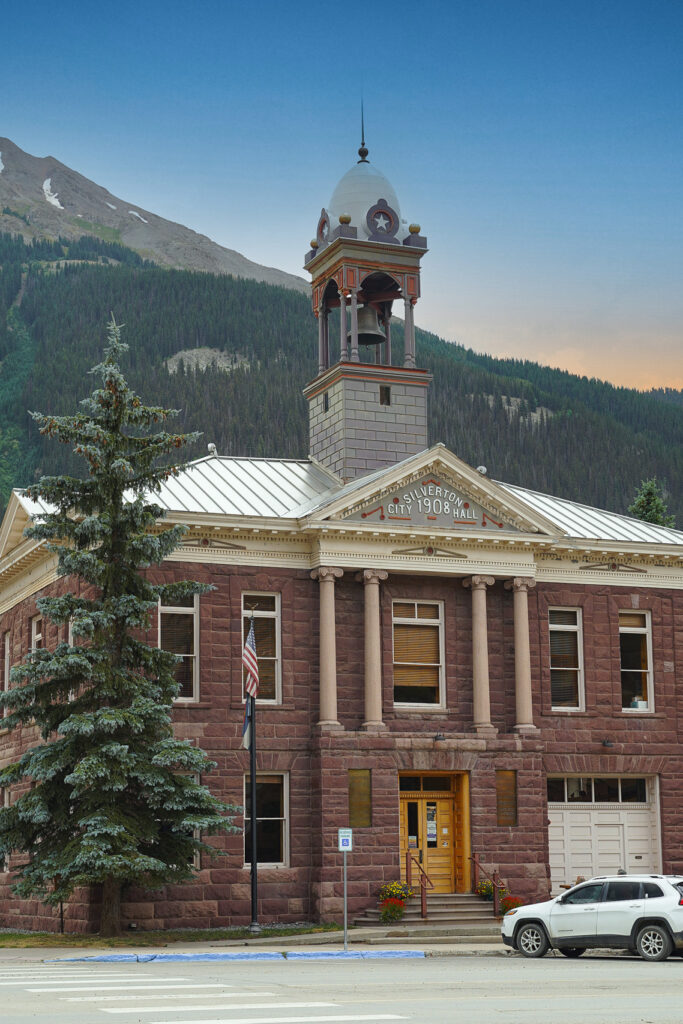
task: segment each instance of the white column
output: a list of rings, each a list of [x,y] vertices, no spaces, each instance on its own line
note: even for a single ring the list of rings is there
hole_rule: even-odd
[[[515,695],[516,717],[515,732],[537,732],[533,720],[532,683],[531,674],[528,602],[528,591],[536,586],[536,580],[528,577],[517,577],[505,583],[505,588],[513,592],[515,662]]]
[[[317,314],[318,320],[318,335],[319,357],[318,371],[320,375],[326,368],[325,321],[323,307],[320,307]]]
[[[380,592],[380,582],[388,578],[388,572],[381,570],[365,570],[356,577],[364,586],[364,651],[365,673],[365,718],[363,729],[372,729],[385,728],[382,718],[382,682]]]
[[[340,305],[340,357],[341,361],[348,361],[348,356],[347,318],[346,309],[346,295],[344,291],[339,291]]]
[[[358,335],[358,308],[357,289],[352,289],[351,294],[351,362],[359,362]]]
[[[473,722],[475,731],[491,734],[497,731],[491,723],[487,620],[486,597],[487,587],[493,585],[496,580],[491,576],[476,575],[463,581],[463,586],[471,588],[472,596],[472,647],[473,669]]]
[[[343,570],[339,568],[321,567],[311,572],[311,578],[319,580],[320,624],[319,674],[320,678],[320,719],[318,724],[322,726],[341,728],[337,718],[336,634],[334,580],[343,577]]]
[[[408,368],[415,368],[415,349],[414,326],[413,317],[414,319],[412,300],[405,297],[404,304],[405,315],[404,332],[404,366]]]

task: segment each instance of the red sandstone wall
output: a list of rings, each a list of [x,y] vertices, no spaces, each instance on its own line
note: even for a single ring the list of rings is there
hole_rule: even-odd
[[[156,581],[193,577],[217,588],[201,599],[200,651],[201,697],[199,704],[179,706],[174,714],[179,734],[198,742],[219,765],[207,784],[225,801],[241,805],[249,755],[240,749],[243,708],[241,697],[241,593],[246,590],[280,590],[282,598],[283,705],[258,708],[258,768],[290,774],[290,866],[259,871],[260,920],[340,919],[343,859],[337,852],[336,829],[348,824],[346,769],[372,768],[373,824],[354,832],[354,851],[349,860],[350,914],[373,904],[380,883],[400,876],[398,771],[466,771],[470,772],[472,846],[489,868],[496,868],[515,893],[532,899],[548,891],[545,777],[550,772],[655,774],[660,777],[664,869],[683,870],[680,782],[683,757],[679,726],[683,697],[674,685],[683,653],[683,594],[675,591],[541,584],[529,594],[531,652],[537,738],[521,740],[514,733],[514,662],[512,596],[499,581],[488,593],[489,641],[492,717],[499,735],[486,746],[472,735],[471,595],[458,580],[392,576],[382,588],[385,733],[367,735],[358,731],[363,721],[363,588],[350,571],[336,584],[339,716],[345,732],[318,735],[318,586],[306,572],[169,563],[153,574]],[[196,881],[152,894],[130,890],[124,915],[140,927],[222,926],[250,921],[249,870],[243,867],[243,838],[238,835],[213,840],[225,856],[204,860]],[[445,607],[448,709],[424,713],[392,708],[391,600],[400,597],[442,599]],[[548,605],[583,607],[586,713],[551,712],[547,620]],[[652,612],[656,712],[652,714],[623,714],[620,702],[617,610],[636,606]],[[57,929],[57,915],[37,904],[8,897],[7,874],[0,875],[0,925]],[[495,768],[518,770],[519,825],[515,828],[496,826]],[[14,662],[27,652],[35,598],[2,616],[0,632],[11,629]],[[66,910],[66,930],[93,930],[96,914],[89,892],[76,893]],[[0,764],[6,764],[37,738],[33,729],[0,735]],[[433,740],[437,731],[446,735],[446,743]],[[607,736],[614,744],[608,751],[601,743]],[[53,626],[47,643],[57,641]]]

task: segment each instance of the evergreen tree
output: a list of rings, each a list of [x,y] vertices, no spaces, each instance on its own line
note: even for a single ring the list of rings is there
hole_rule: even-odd
[[[42,511],[25,533],[58,554],[58,573],[79,585],[69,593],[37,600],[41,616],[60,627],[70,623],[74,643],[60,642],[54,649],[35,649],[12,672],[13,687],[0,698],[9,713],[2,726],[11,729],[35,723],[43,740],[0,773],[0,786],[31,785],[0,816],[0,858],[14,849],[29,856],[16,870],[15,893],[54,905],[69,898],[76,886],[99,884],[102,890],[101,935],[119,933],[122,889],[133,883],[150,889],[191,877],[195,851],[215,852],[198,835],[237,831],[230,817],[236,809],[222,804],[195,780],[215,767],[201,750],[172,736],[171,707],[178,690],[175,655],[147,645],[139,638],[160,598],[170,605],[209,588],[191,581],[153,586],[143,570],[160,562],[179,544],[185,528],[158,526],[164,511],[149,498],[177,468],[157,464],[195,437],[164,432],[161,425],[173,410],[145,406],[123,378],[118,362],[126,348],[112,316],[104,360],[92,370],[102,383],[72,416],[34,415],[43,433],[73,447],[88,463],[88,478],[44,477],[25,492]]]
[[[675,516],[668,514],[668,508],[662,496],[656,477],[642,481],[633,501],[628,510],[631,515],[643,521],[671,528],[675,527]]]

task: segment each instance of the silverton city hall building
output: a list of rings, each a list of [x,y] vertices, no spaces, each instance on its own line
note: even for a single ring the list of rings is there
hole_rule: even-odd
[[[517,896],[540,897],[581,875],[618,871],[681,871],[683,744],[683,568],[683,534],[494,480],[427,436],[428,369],[416,366],[414,316],[427,241],[418,225],[405,222],[395,191],[360,149],[358,162],[342,177],[320,219],[306,259],[318,329],[318,375],[303,388],[310,410],[310,455],[303,460],[204,457],[166,484],[159,499],[169,520],[189,527],[182,546],[153,574],[156,579],[195,578],[215,589],[182,607],[161,607],[148,641],[178,652],[181,689],[174,711],[176,733],[199,743],[219,765],[206,782],[223,800],[244,806],[249,754],[241,748],[244,699],[241,654],[248,617],[254,612],[261,682],[257,706],[258,765],[259,917],[262,921],[335,920],[341,916],[342,868],[337,828],[354,827],[349,866],[350,913],[374,906],[380,884],[402,877],[408,852],[420,862],[438,893],[470,892],[473,854]],[[38,615],[36,598],[74,585],[56,576],[55,558],[22,533],[37,508],[15,491],[0,529],[0,625],[2,684],[30,648],[66,639]],[[236,835],[212,840],[227,856],[201,859],[195,882],[154,893],[128,891],[125,914],[140,927],[219,926],[250,921],[249,842]],[[56,928],[51,910],[10,896],[11,858],[0,868],[0,926]],[[64,908],[69,931],[93,927],[92,893],[83,890]],[[37,736],[27,729],[0,735],[0,765],[11,762]],[[402,319],[401,344],[391,340],[394,314]]]

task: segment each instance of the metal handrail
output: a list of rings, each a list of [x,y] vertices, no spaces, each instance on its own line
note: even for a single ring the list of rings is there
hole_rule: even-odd
[[[416,865],[420,873],[421,918],[427,919],[427,883],[431,889],[435,888],[434,884],[424,870],[420,863],[410,850],[406,850],[406,884],[412,887],[412,862]]]
[[[496,871],[491,874],[484,868],[481,865],[478,854],[474,853],[468,859],[473,862],[474,867],[473,878],[473,891],[476,891],[479,881],[479,874],[483,874],[491,881],[493,889],[493,910],[496,917],[500,916],[500,890],[505,889],[505,885]]]

